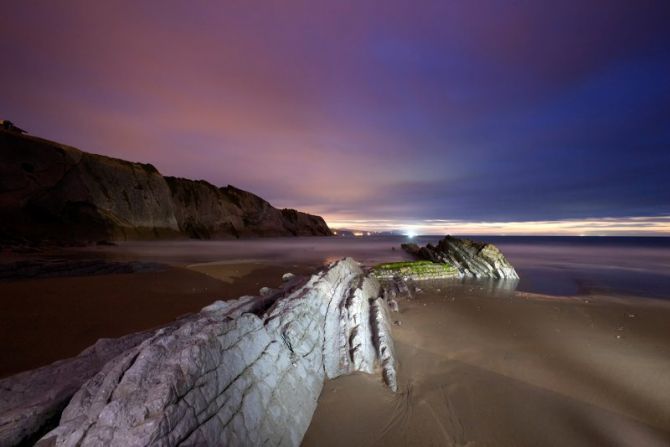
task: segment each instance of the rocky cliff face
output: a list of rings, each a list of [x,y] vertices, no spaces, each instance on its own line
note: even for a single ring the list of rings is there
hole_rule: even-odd
[[[248,236],[329,235],[330,231],[322,218],[290,210],[278,210],[262,199],[250,193],[232,187],[218,188],[205,182],[163,177],[152,165],[131,162],[83,152],[77,149],[42,139],[0,130],[0,241],[22,240],[83,241],[106,239],[145,239],[179,237],[212,238],[230,238]]]
[[[307,280],[292,278],[282,288],[257,297],[246,296],[234,301],[217,301],[201,311],[160,329],[105,342],[104,349],[89,349],[76,358],[15,376],[0,381],[0,446],[27,439],[62,411],[58,426],[42,438],[37,445],[79,446],[268,445],[299,445],[315,410],[324,379],[358,371],[377,374],[393,390],[397,390],[395,357],[387,301],[377,279],[367,275],[352,258],[335,262]]]
[[[165,177],[172,193],[178,225],[181,231],[190,237],[202,239],[239,237],[331,235],[330,231],[323,218],[289,209],[279,210],[271,206],[270,203],[251,193],[229,186],[220,189],[204,181],[196,181],[172,177]]]
[[[435,246],[428,244],[424,247],[419,247],[415,244],[403,244],[403,249],[418,258],[436,263],[443,263],[454,267],[460,272],[460,276],[465,277],[505,279],[519,279],[518,275],[513,267],[506,259],[500,250],[494,245],[465,239],[461,239],[450,236],[446,236]]]

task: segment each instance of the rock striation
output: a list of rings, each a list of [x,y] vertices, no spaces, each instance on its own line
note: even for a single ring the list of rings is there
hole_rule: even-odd
[[[22,373],[0,380],[0,446],[7,447],[18,445],[31,445],[43,434],[54,426],[73,395],[84,383],[98,373],[107,362],[126,351],[136,346],[151,335],[151,332],[141,332],[115,339],[102,339],[75,357],[59,361],[44,367]]]
[[[142,334],[134,345],[127,347],[79,386],[61,415],[59,424],[36,444],[41,446],[102,445],[114,446],[231,445],[299,445],[309,424],[325,379],[355,372],[378,373],[392,390],[397,390],[396,365],[387,304],[377,280],[366,274],[352,258],[335,262],[305,281],[292,277],[281,288],[261,297],[246,296],[234,301],[217,301],[201,311],[149,334]],[[48,367],[22,379],[22,387],[13,386],[14,377],[0,381],[0,396],[4,400],[6,390],[27,389],[30,380],[45,383],[54,378]],[[13,409],[31,411],[20,404],[20,392],[13,391]],[[52,389],[61,389],[56,379]],[[46,422],[33,420],[35,427]],[[0,446],[7,440],[0,437]]]
[[[415,280],[442,279],[451,278],[460,276],[460,272],[449,263],[435,262],[424,260],[418,261],[385,263],[374,266],[371,271],[372,275],[381,280],[391,280],[397,278],[403,279],[406,278],[411,278]]]
[[[206,182],[164,177],[150,164],[135,163],[81,151],[72,147],[0,128],[0,242],[45,241],[88,241],[187,237],[200,238],[231,238],[251,236],[331,235],[330,231],[322,218],[292,210],[279,210],[254,194],[232,187],[218,188]]]
[[[519,277],[514,268],[495,245],[486,243],[446,236],[435,246],[428,244],[424,247],[419,247],[415,244],[403,244],[401,248],[419,259],[430,261],[434,263],[443,263],[455,267],[460,273],[460,277],[490,278],[497,279],[518,279]]]

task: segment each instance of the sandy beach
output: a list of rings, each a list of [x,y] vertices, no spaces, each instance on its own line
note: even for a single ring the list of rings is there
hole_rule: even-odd
[[[399,393],[391,394],[377,379],[364,375],[343,377],[326,383],[313,420],[303,442],[303,446],[394,445],[456,446],[589,445],[664,446],[670,444],[670,346],[670,307],[667,302],[641,299],[595,297],[555,297],[518,293],[490,293],[475,285],[460,285],[427,287],[412,300],[402,300],[393,335],[399,361]]]

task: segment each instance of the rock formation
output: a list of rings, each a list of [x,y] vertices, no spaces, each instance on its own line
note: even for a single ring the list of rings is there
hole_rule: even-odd
[[[0,446],[7,447],[18,445],[32,445],[43,434],[57,423],[61,413],[70,400],[74,393],[78,391],[81,385],[98,373],[108,361],[137,345],[152,334],[151,332],[142,332],[115,339],[102,339],[75,357],[59,361],[47,366],[15,375],[0,381]]]
[[[26,240],[37,241],[85,241],[187,237],[202,238],[229,238],[253,236],[330,235],[330,231],[322,218],[290,210],[278,210],[259,197],[233,187],[218,188],[206,182],[164,177],[151,165],[131,162],[83,152],[77,149],[46,140],[0,129],[0,241],[11,242]]]
[[[204,181],[196,181],[172,177],[164,177],[170,188],[175,206],[175,214],[180,231],[192,238],[207,239],[218,238],[272,236],[297,236],[330,235],[330,231],[323,218],[289,209],[279,210],[271,206],[268,202],[253,194],[231,186],[218,188]]]
[[[448,264],[456,268],[462,277],[488,278],[501,279],[519,279],[518,275],[513,267],[495,245],[465,239],[461,239],[446,235],[436,246],[429,244],[424,247],[419,247],[415,244],[403,244],[402,248],[409,253],[420,259],[438,263]]]
[[[428,260],[421,260],[419,261],[385,263],[374,266],[371,273],[377,278],[383,280],[398,278],[411,278],[415,280],[440,279],[459,277],[461,273],[449,263],[426,261]]]
[[[0,432],[0,446],[48,423],[45,419],[78,388],[61,415],[59,425],[36,444],[43,446],[98,445],[120,446],[179,445],[299,445],[312,417],[325,378],[333,378],[356,371],[379,373],[390,389],[397,390],[395,357],[386,301],[382,298],[379,281],[366,274],[354,260],[348,258],[334,263],[308,279],[291,278],[279,289],[260,297],[246,296],[234,301],[217,301],[201,311],[151,333],[138,335],[136,342],[102,366],[98,364],[78,368],[87,371],[61,386],[66,377],[47,367],[0,381],[0,401],[11,400],[11,409],[0,412],[0,421],[5,421]],[[55,393],[58,403],[42,403],[40,408],[50,408],[32,417],[31,400],[20,401],[26,394],[35,398],[42,392],[46,393],[45,402]],[[16,420],[26,421],[19,433],[12,432]],[[89,371],[96,368],[100,370],[93,376]],[[30,383],[42,384],[30,390]]]

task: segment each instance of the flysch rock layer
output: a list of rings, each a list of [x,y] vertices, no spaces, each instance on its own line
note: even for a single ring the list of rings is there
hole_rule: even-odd
[[[306,281],[267,297],[244,297],[232,302],[216,302],[197,314],[160,329],[110,361],[76,392],[62,414],[59,425],[37,442],[39,446],[82,446],[265,445],[299,445],[313,415],[324,380],[357,371],[380,374],[391,389],[396,391],[396,366],[386,301],[380,297],[380,286],[376,279],[367,276],[353,259],[347,258],[332,264]]]
[[[109,361],[124,352],[136,346],[151,335],[151,332],[142,332],[115,339],[102,339],[75,357],[59,361],[44,367],[22,373],[0,380],[0,446],[30,445],[55,423],[73,395],[84,383],[95,375]]]
[[[427,260],[438,263],[446,263],[454,266],[459,270],[461,277],[489,278],[500,279],[518,279],[519,277],[514,268],[495,245],[486,243],[446,236],[435,246],[428,244],[424,247],[419,247],[415,244],[403,244],[401,248],[420,259]]]

